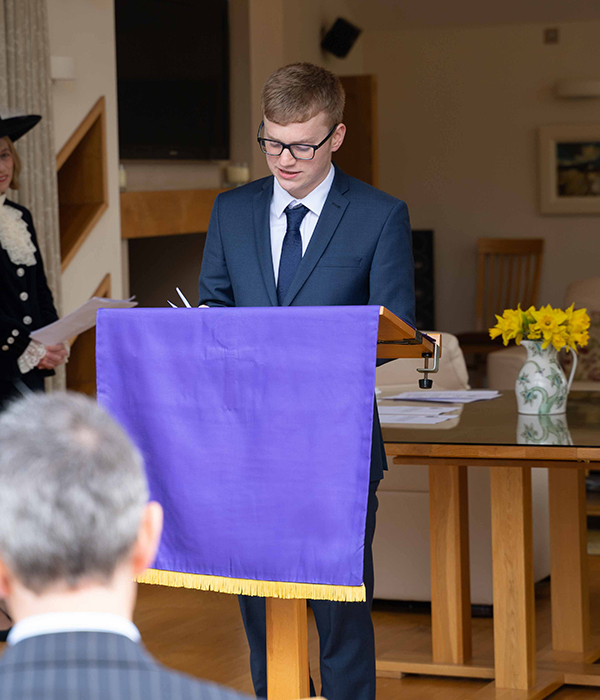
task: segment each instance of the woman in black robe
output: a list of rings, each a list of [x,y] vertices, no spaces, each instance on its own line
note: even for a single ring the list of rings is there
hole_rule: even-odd
[[[54,374],[54,368],[66,361],[68,350],[64,344],[46,346],[30,338],[31,332],[58,319],[51,292],[47,284],[32,217],[28,209],[7,199],[6,195],[9,188],[18,189],[21,163],[13,143],[38,123],[40,117],[36,115],[0,119],[0,411],[9,400],[29,391],[44,391],[44,377]]]

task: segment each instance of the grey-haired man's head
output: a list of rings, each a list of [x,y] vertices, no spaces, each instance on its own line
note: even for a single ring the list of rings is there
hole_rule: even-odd
[[[29,397],[16,402],[0,415],[0,560],[24,587],[39,596],[54,586],[73,588],[89,582],[101,585],[110,581],[116,569],[130,554],[138,538],[148,501],[148,488],[144,473],[141,455],[115,421],[93,401],[80,395],[55,393]]]

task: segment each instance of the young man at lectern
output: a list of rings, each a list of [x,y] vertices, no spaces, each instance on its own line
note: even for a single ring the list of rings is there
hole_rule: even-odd
[[[258,128],[258,141],[272,175],[219,195],[212,211],[199,282],[199,303],[211,306],[242,306],[382,305],[414,325],[414,281],[411,232],[406,204],[348,175],[332,164],[332,156],[342,145],[347,127],[342,123],[345,95],[339,79],[328,71],[306,62],[280,68],[267,79],[262,91],[263,120]],[[387,465],[377,411],[374,413],[370,484],[364,550],[364,579],[367,603],[309,601],[315,616],[320,639],[321,694],[330,700],[375,700],[375,655],[371,608],[373,592],[372,544],[377,506],[376,489]],[[264,598],[240,597],[240,605],[251,652],[251,668],[256,695],[266,697],[266,631]]]

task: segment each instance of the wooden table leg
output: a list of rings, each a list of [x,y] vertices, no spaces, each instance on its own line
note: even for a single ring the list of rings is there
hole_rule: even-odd
[[[429,466],[429,479],[432,609],[432,656],[424,653],[404,653],[402,660],[383,658],[377,660],[377,675],[384,677],[399,677],[407,673],[492,679],[495,672],[490,659],[482,658],[472,659],[471,613],[468,522],[468,495],[467,466],[437,465]],[[401,463],[400,458],[396,458],[395,463]]]
[[[494,609],[495,687],[526,690],[534,686],[536,681],[535,650],[534,586],[533,577],[531,471],[530,467],[491,467],[491,474]]]
[[[273,598],[266,598],[267,647],[267,684],[268,700],[292,700],[309,697],[309,681],[307,614],[307,600],[292,600]]]
[[[471,660],[472,652],[468,512],[468,493],[467,466],[429,466],[430,506],[431,579],[432,646],[434,663],[466,664]]]
[[[590,636],[589,588],[588,579],[586,501],[585,473],[583,469],[550,468],[549,475],[550,531],[551,557],[551,596],[553,649],[557,650],[583,653],[589,648]]]
[[[539,651],[538,660],[544,668],[565,673],[565,683],[600,687],[600,668],[593,663],[600,657],[600,638],[590,636],[590,624],[585,473],[584,469],[566,468],[549,468],[549,481],[551,568],[552,646]]]
[[[536,670],[532,527],[531,467],[526,467],[491,467],[493,574],[494,598],[494,635],[495,681],[473,695],[474,700],[540,700],[551,694],[564,683],[564,674],[543,670],[538,674]]]

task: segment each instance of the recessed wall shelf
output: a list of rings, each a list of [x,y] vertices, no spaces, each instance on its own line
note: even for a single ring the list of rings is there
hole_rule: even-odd
[[[121,237],[125,239],[207,232],[211,211],[216,197],[223,189],[195,189],[188,190],[138,191],[122,192],[120,196],[121,210]]]
[[[108,193],[106,151],[106,116],[105,99],[103,95],[96,103],[64,146],[57,155],[58,186],[61,258],[62,272],[67,267],[97,222],[108,207]]]

